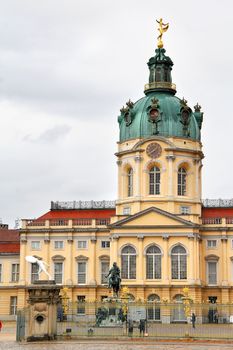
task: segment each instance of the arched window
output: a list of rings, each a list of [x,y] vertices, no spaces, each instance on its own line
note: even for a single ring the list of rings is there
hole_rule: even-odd
[[[131,167],[127,172],[127,191],[128,197],[134,196],[133,195],[133,170]]]
[[[154,320],[159,321],[160,319],[160,307],[158,304],[160,303],[160,299],[158,295],[154,294],[150,294],[152,295],[149,295],[147,300],[148,302],[147,315],[147,319],[150,320]]]
[[[183,302],[183,295],[179,294],[177,294],[173,299],[176,305],[174,306],[173,313],[173,322],[183,322],[187,321],[185,314]]]
[[[146,252],[146,278],[149,279],[160,279],[161,277],[161,252],[159,248],[157,246],[153,245],[148,248]]]
[[[187,254],[185,248],[180,245],[178,245],[174,247],[171,252],[171,265],[172,275],[172,279],[187,279]]]
[[[121,275],[122,279],[136,279],[136,253],[135,249],[131,246],[126,246],[122,249],[121,256]]]
[[[184,167],[180,167],[178,170],[178,195],[181,196],[185,196],[186,194],[186,186],[187,172],[185,168]]]
[[[157,167],[155,166],[151,168],[149,172],[149,194],[152,195],[159,195],[160,193],[160,169]]]

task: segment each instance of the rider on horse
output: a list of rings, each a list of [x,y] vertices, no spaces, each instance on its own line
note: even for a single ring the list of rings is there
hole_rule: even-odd
[[[118,267],[116,262],[114,262],[112,267],[109,271],[108,275],[106,277],[110,276],[108,280],[108,288],[113,288],[113,285],[118,284],[120,287],[120,280],[121,282],[120,273],[120,268]]]

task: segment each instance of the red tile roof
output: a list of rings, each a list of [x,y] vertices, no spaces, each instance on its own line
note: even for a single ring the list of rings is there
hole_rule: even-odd
[[[70,219],[87,218],[91,218],[95,219],[102,218],[109,218],[115,215],[115,209],[92,209],[86,210],[84,209],[80,210],[76,209],[72,210],[69,209],[65,210],[52,210],[41,216],[41,217],[37,218],[38,221],[40,221],[48,219]]]
[[[203,207],[202,210],[202,218],[211,218],[215,217],[222,218],[233,217],[233,208],[226,207],[226,208],[223,207],[219,208],[215,207],[211,207],[207,208],[208,207]]]
[[[20,251],[19,231],[18,230],[6,229],[0,229],[0,254],[3,253],[19,253]]]

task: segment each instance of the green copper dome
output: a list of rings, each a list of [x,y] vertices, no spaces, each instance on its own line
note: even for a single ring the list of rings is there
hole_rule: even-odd
[[[156,55],[149,60],[148,64],[150,72],[149,83],[145,85],[145,96],[135,103],[129,100],[121,110],[121,114],[118,119],[120,130],[120,142],[135,138],[147,138],[156,135],[167,137],[175,137],[188,138],[196,140],[200,140],[200,133],[203,117],[203,113],[200,112],[201,107],[197,104],[194,108],[194,113],[183,98],[182,100],[175,96],[176,88],[172,83],[171,72],[173,64],[172,60],[167,56],[165,56],[165,49],[160,48],[156,49]]]

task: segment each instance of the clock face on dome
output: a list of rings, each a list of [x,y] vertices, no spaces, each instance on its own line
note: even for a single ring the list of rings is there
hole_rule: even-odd
[[[160,145],[157,143],[152,143],[148,145],[146,149],[147,155],[152,158],[156,158],[160,157],[161,153],[162,153],[162,149]]]

